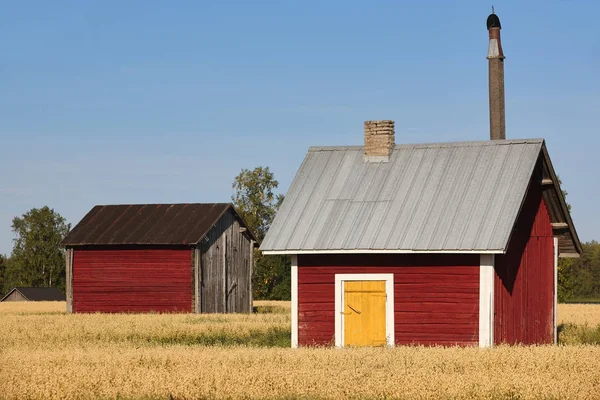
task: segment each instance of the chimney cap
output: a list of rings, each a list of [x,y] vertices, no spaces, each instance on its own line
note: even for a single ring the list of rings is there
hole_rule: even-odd
[[[501,29],[501,24],[499,19],[497,15],[493,12],[488,16],[486,24],[487,24],[487,30],[489,30],[492,28],[496,28]]]

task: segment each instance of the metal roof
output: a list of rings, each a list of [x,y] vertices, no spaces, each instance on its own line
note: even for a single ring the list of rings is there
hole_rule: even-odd
[[[27,300],[32,301],[65,301],[66,299],[65,295],[58,289],[53,287],[49,288],[41,287],[43,288],[31,287],[15,287],[0,300],[1,302],[5,299],[15,291],[20,292]]]
[[[71,231],[61,243],[62,246],[99,245],[191,245],[196,244],[204,237],[227,210],[231,209],[244,227],[249,228],[230,203],[204,203],[202,204],[150,204],[128,205],[99,205],[94,207]],[[255,241],[255,239],[248,228],[248,232]]]
[[[365,162],[363,147],[311,147],[303,162],[261,246],[266,253],[288,252],[358,251],[439,252],[504,252],[527,191],[532,174],[544,143],[543,139],[526,139],[404,145],[396,145],[388,162]]]

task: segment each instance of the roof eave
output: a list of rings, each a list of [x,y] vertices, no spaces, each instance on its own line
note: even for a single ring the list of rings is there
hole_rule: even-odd
[[[308,250],[290,249],[288,250],[262,250],[263,255],[284,255],[307,254],[504,254],[506,250],[427,250],[414,250],[392,249],[351,249],[345,250],[341,249],[331,250]]]
[[[572,258],[580,256],[583,251],[581,243],[577,233],[564,196],[561,188],[559,184],[558,179],[549,156],[549,154],[544,141],[542,144],[542,154],[552,180],[559,202],[560,207],[564,218],[568,226],[568,229],[571,235],[574,246],[578,253],[578,255],[574,257],[573,253],[565,253],[561,254],[561,257],[568,257]]]

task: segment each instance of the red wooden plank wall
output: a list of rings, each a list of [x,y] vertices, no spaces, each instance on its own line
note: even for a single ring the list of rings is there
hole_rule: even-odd
[[[469,345],[478,344],[479,287],[479,255],[380,255],[298,255],[298,301],[299,307],[298,322],[299,328],[298,339],[300,345],[329,345],[334,344],[335,274],[364,273],[394,273],[395,344],[449,345],[454,344]]]
[[[73,312],[191,312],[192,296],[191,249],[144,249],[112,250],[87,250],[75,249],[73,265]]]
[[[494,343],[523,344],[553,343],[554,272],[553,237],[551,222],[539,185],[532,184],[517,223],[507,253],[496,257],[495,298],[495,326]]]

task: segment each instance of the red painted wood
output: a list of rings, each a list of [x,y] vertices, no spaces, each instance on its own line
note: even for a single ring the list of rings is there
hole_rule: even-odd
[[[300,345],[329,345],[334,343],[335,274],[364,273],[394,273],[395,340],[397,344],[452,345],[473,345],[478,343],[479,287],[479,255],[381,255],[302,255],[298,257],[298,322],[299,326],[298,339]]]
[[[97,250],[75,249],[73,264],[73,312],[191,312],[192,294],[191,257],[192,252],[188,249],[141,249],[113,250],[109,249]]]
[[[521,344],[540,344],[553,342],[554,273],[554,245],[551,221],[538,184],[532,183],[512,237],[507,253],[496,257],[495,298],[495,326],[494,339],[495,343]]]

